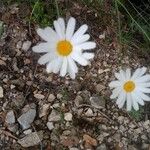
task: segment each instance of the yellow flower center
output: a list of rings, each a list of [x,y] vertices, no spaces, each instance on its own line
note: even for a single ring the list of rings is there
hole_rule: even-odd
[[[57,51],[59,55],[64,56],[68,56],[72,51],[72,45],[69,41],[65,40],[61,40],[63,41],[59,41],[57,44]]]
[[[123,87],[126,92],[132,92],[135,88],[135,83],[132,81],[127,81],[124,85]]]

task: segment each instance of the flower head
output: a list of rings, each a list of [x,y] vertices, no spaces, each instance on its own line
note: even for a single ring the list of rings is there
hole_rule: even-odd
[[[146,72],[146,68],[144,67],[140,68],[138,68],[131,76],[131,70],[129,69],[124,70],[126,71],[120,70],[120,72],[119,73],[115,73],[115,77],[119,80],[113,81],[109,84],[110,88],[112,88],[113,89],[112,94],[110,98],[114,99],[117,98],[117,100],[116,102],[119,108],[122,108],[126,102],[127,109],[129,112],[132,108],[132,105],[134,109],[137,110],[139,109],[139,104],[142,105],[144,105],[144,101],[150,101],[150,97],[145,93],[150,93],[150,75],[144,75]]]
[[[51,27],[47,27],[44,29],[37,29],[37,32],[40,37],[46,42],[41,43],[36,46],[33,47],[33,51],[39,53],[45,53],[38,61],[39,64],[46,64],[46,69],[48,73],[59,73],[60,71],[60,76],[64,76],[68,73],[70,77],[74,79],[77,72],[78,72],[78,68],[75,62],[76,62],[81,65],[84,66],[88,65],[89,61],[90,58],[91,60],[94,56],[94,54],[90,52],[85,51],[83,50],[88,50],[92,49],[96,47],[96,43],[94,42],[88,41],[90,37],[89,34],[85,34],[86,30],[87,31],[88,27],[86,24],[82,25],[76,32],[75,29],[76,22],[75,18],[71,17],[68,21],[67,25],[65,25],[65,22],[63,18],[59,18],[55,21],[54,22],[54,26],[55,30],[54,31]]]

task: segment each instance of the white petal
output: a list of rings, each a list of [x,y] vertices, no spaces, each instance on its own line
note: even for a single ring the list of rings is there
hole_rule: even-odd
[[[69,74],[72,79],[75,79],[75,73],[76,73],[74,66],[72,66],[72,61],[74,61],[72,59],[68,57],[68,72]],[[72,61],[71,61],[72,60]],[[70,62],[71,62],[71,63]]]
[[[150,101],[150,97],[143,93],[144,92],[139,92],[137,91],[138,96],[144,100],[145,101]]]
[[[47,64],[46,69],[47,72],[50,73],[53,71],[54,64],[55,60],[53,60]]]
[[[49,62],[56,58],[56,55],[53,53],[48,53],[40,57],[40,60],[39,58],[38,63],[42,65],[47,63],[48,62]]]
[[[84,66],[88,65],[88,61],[83,57],[81,57],[83,56],[75,52],[73,54],[72,52],[71,58],[81,65]]]
[[[82,25],[74,34],[71,40],[72,41],[73,41],[79,37],[80,37],[87,31],[88,27],[86,24],[84,25]]]
[[[83,55],[82,55],[85,59],[90,60],[88,59],[93,59],[94,57],[94,53],[83,53]]]
[[[54,21],[54,25],[56,32],[58,35],[60,40],[62,40],[66,37],[63,36],[63,32],[61,28],[59,23],[57,22],[59,21]]]
[[[126,78],[128,81],[131,77],[131,71],[128,67],[128,69],[126,69]]]
[[[135,81],[138,83],[142,82],[146,82],[150,81],[150,75],[145,75],[141,77],[136,79]]]
[[[136,86],[139,87],[146,87],[144,88],[149,87],[150,87],[150,82],[146,82],[144,83],[136,83]]]
[[[144,105],[144,101],[142,99],[139,95],[138,92],[132,92],[131,94],[133,98],[133,100],[134,100],[139,103],[139,104],[143,106]]]
[[[110,82],[109,87],[114,88],[121,86],[123,84],[119,81],[118,80]]]
[[[118,102],[118,106],[119,108],[122,108],[124,105],[126,100],[126,96],[128,95],[124,92],[122,93],[122,99],[120,100],[120,102]],[[119,100],[118,100],[119,101]]]
[[[131,78],[131,80],[137,79],[143,75],[144,75],[147,69],[146,67],[141,67],[143,68],[139,68],[136,70]]]
[[[119,87],[115,88],[112,92],[112,96],[111,94],[110,98],[113,99],[117,98],[120,93],[122,89]]]
[[[123,81],[123,80],[120,75],[120,73],[115,73],[115,76],[118,80]]]
[[[122,90],[121,93],[119,93],[116,103],[117,105],[121,103],[125,94]]]
[[[131,111],[132,105],[132,101],[131,94],[129,92],[127,95],[127,111]]]
[[[126,79],[126,75],[124,71],[123,70],[120,70],[119,74],[120,72],[120,77],[122,81],[125,81]]]
[[[89,34],[84,34],[86,35],[83,35],[75,39],[70,40],[72,41],[72,43],[76,44],[80,44],[89,40],[90,36]]]
[[[41,43],[38,45],[33,47],[32,50],[37,53],[41,53],[50,52],[55,49],[55,45],[54,44],[46,43]]]
[[[65,29],[66,31],[65,26],[65,22],[63,18],[58,18],[57,22],[58,22],[61,28],[63,38],[64,36],[65,38]]]
[[[138,87],[137,86],[137,91],[140,91],[144,93],[150,93],[150,88]]]
[[[81,49],[86,50],[92,49],[96,47],[96,43],[94,42],[85,42],[81,44],[79,45],[78,45]]]
[[[66,39],[69,40],[72,38],[75,28],[76,21],[75,18],[71,17],[68,22],[66,30]]]
[[[77,65],[76,64],[72,58],[68,57],[68,62],[71,69],[72,67],[72,71],[73,69],[76,74],[78,71]]]
[[[58,40],[58,37],[56,33],[52,28],[48,27],[44,28],[46,29],[42,29],[38,28],[37,31],[38,35],[44,40],[49,42],[53,42]]]
[[[54,73],[58,73],[59,72],[62,65],[62,58],[59,57],[55,60],[53,70]]]
[[[139,106],[138,103],[132,93],[131,94],[132,101],[133,103],[133,107],[136,111],[139,110]]]
[[[62,76],[62,77],[66,75],[67,71],[68,64],[66,56],[65,58],[64,56],[62,66],[60,72],[60,76]]]

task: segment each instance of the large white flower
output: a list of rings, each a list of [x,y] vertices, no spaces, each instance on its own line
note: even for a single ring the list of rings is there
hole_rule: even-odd
[[[119,108],[121,108],[123,107],[125,102],[126,102],[127,109],[129,112],[132,108],[132,105],[134,109],[137,110],[139,109],[139,104],[142,105],[144,105],[144,101],[150,101],[150,97],[146,94],[150,93],[150,75],[148,74],[144,75],[146,72],[146,68],[144,67],[140,68],[138,68],[131,76],[131,70],[129,69],[124,70],[126,71],[120,70],[120,72],[119,73],[115,73],[115,77],[119,80],[113,81],[109,84],[110,88],[113,88],[112,94],[110,98],[114,99],[117,98],[117,100],[116,102]]]
[[[88,27],[86,24],[82,25],[75,33],[75,29],[76,21],[72,16],[68,21],[67,25],[65,25],[65,22],[63,18],[58,18],[58,20],[54,21],[54,26],[55,30],[54,31],[51,27],[47,27],[44,29],[39,28],[37,31],[38,35],[46,42],[38,44],[38,45],[33,47],[33,51],[39,53],[45,53],[38,61],[39,64],[46,64],[46,69],[49,74],[51,72],[56,73],[60,72],[60,76],[65,76],[68,72],[70,76],[70,77],[74,79],[77,72],[78,72],[78,68],[75,62],[76,62],[81,65],[84,66],[88,65],[89,61],[90,58],[91,60],[94,56],[94,54],[83,50],[88,50],[92,49],[96,47],[96,43],[91,41],[88,41],[90,37],[89,34],[85,34],[86,30],[87,31]]]

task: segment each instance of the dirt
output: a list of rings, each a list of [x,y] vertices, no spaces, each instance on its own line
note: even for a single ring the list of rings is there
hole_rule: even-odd
[[[38,65],[37,62],[39,55],[32,52],[32,48],[40,39],[36,32],[36,28],[38,25],[33,23],[29,25],[28,21],[25,20],[25,14],[21,15],[19,6],[17,5],[5,6],[0,8],[0,19],[4,24],[4,31],[0,41],[0,85],[3,90],[3,96],[0,100],[0,148],[3,150],[12,149],[16,150],[25,149],[35,149],[58,150],[68,149],[71,150],[89,149],[94,150],[114,150],[148,150],[150,147],[150,137],[149,104],[147,104],[142,109],[144,110],[141,118],[137,121],[134,117],[129,115],[125,109],[118,109],[114,101],[110,100],[109,97],[111,92],[107,84],[115,77],[113,73],[117,71],[121,68],[131,67],[133,69],[142,66],[147,66],[149,72],[149,54],[142,53],[138,48],[127,45],[122,45],[117,39],[117,31],[116,18],[112,18],[106,14],[103,17],[98,14],[97,10],[93,10],[87,6],[77,2],[70,2],[68,10],[65,17],[72,16],[76,18],[79,26],[84,23],[89,25],[89,32],[93,40],[97,42],[97,47],[94,51],[95,57],[89,66],[85,67],[79,67],[79,72],[75,80],[71,80],[68,76],[63,78],[62,78],[55,74],[47,74],[45,70],[45,66]],[[40,142],[34,141],[35,145],[27,147],[23,144],[21,145],[18,141],[26,136],[26,134],[20,125],[17,120],[21,115],[26,106],[34,103],[36,106],[36,116],[29,129],[24,130],[27,132],[42,133]],[[16,119],[14,124],[15,128],[11,130],[5,119],[7,114],[11,110],[13,110]],[[52,121],[51,128],[48,129],[47,124],[49,115],[52,113],[52,109],[56,111],[58,116],[58,120]],[[101,102],[98,108],[91,102],[91,98],[98,98]],[[28,41],[32,43],[26,51],[23,47],[21,46]],[[66,113],[72,114],[68,121],[64,119]],[[40,115],[41,109],[46,109],[42,112],[45,114]],[[109,6],[107,9],[109,13]],[[64,4],[62,0],[62,5]],[[30,11],[30,9],[25,10]],[[110,24],[110,19],[112,23]]]

